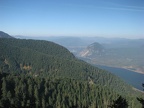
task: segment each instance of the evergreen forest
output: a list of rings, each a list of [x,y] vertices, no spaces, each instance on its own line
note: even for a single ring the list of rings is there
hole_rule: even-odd
[[[136,90],[130,85],[126,83],[118,77],[106,71],[93,66],[83,61],[78,59],[64,47],[49,41],[37,40],[15,39],[10,39],[0,38],[0,108],[107,108],[112,105],[115,101],[113,101],[121,97],[125,99],[127,103],[127,108],[140,108],[142,107],[141,103],[136,98],[143,98],[143,93]]]

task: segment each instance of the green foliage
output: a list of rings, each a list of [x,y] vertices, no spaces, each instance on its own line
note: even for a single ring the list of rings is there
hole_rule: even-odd
[[[128,108],[128,103],[125,98],[124,98],[121,96],[119,96],[117,100],[114,100],[112,105],[108,106],[111,108]]]
[[[7,89],[1,89],[2,93],[0,97],[0,107],[12,107],[19,108],[24,107],[24,108],[28,107],[37,108],[35,107],[41,108],[39,107],[48,108],[64,108],[62,107],[69,108],[105,108],[112,103],[112,101],[117,99],[118,95],[114,90],[107,87],[95,84],[91,84],[87,81],[79,81],[74,79],[70,79],[66,78],[58,79],[42,78],[24,74],[18,75],[10,74],[2,78],[2,88],[5,88],[5,82],[7,86]],[[137,103],[134,97],[132,97],[128,100],[129,104],[132,100],[134,107],[130,104],[130,108],[139,108],[139,103]]]
[[[144,108],[144,99],[142,98],[137,98],[138,101],[142,104],[142,108]],[[141,85],[144,87],[144,84]]]
[[[31,49],[31,50],[45,54],[53,56],[51,55],[53,55],[57,57],[70,59],[74,58],[74,55],[72,54],[65,48],[52,42],[47,41],[33,40],[17,39],[0,39],[0,43],[1,43],[0,45],[9,46],[9,45],[12,46],[16,47],[18,51],[18,47],[19,48],[26,50],[24,51],[27,52],[27,49]],[[3,45],[5,44],[7,44],[7,45]],[[11,48],[12,47],[8,48],[11,49]],[[11,52],[10,50],[9,52]],[[6,51],[7,53],[7,50]]]

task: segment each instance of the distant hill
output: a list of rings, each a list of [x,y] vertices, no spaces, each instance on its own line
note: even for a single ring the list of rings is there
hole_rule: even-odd
[[[94,42],[94,43],[88,46],[87,48],[80,52],[80,56],[83,57],[94,56],[101,55],[105,52],[105,48],[100,44],[98,42]]]
[[[115,47],[118,45],[113,44],[114,47],[108,48],[107,46],[106,48],[102,45],[98,43],[95,43],[88,46],[88,47],[77,54],[81,59],[86,61],[92,64],[101,65],[109,66],[114,67],[124,68],[130,70],[141,73],[144,73],[144,56],[143,58],[144,53],[143,46],[139,44],[137,44],[135,43],[141,42],[142,45],[143,40],[140,40],[136,42],[136,39],[134,42],[134,46],[128,43],[124,46],[123,45],[118,47]]]
[[[0,38],[15,38],[6,33],[2,31],[0,31]]]

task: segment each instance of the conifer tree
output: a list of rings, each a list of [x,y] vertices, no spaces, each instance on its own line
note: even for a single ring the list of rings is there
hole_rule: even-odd
[[[138,101],[142,104],[142,108],[144,108],[144,99],[140,98],[137,98]],[[144,84],[141,85],[144,87]],[[143,88],[143,90],[144,90],[144,89]]]
[[[35,101],[36,108],[38,108],[40,103],[38,102],[40,102],[39,99],[39,94],[38,89],[35,85],[34,89],[34,93]]]
[[[113,104],[108,106],[110,108],[128,108],[128,104],[126,100],[126,99],[121,96],[119,96],[118,99],[113,101]]]
[[[2,93],[2,97],[5,98],[7,97],[7,84],[5,83],[7,83],[5,78],[1,79],[3,80],[2,85],[2,89],[1,87]]]

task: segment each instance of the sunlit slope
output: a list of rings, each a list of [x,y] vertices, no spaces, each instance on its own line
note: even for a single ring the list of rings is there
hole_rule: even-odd
[[[68,78],[80,80],[85,81],[91,81],[92,83],[99,84],[99,85],[111,87],[116,90],[122,93],[129,93],[133,91],[132,88],[117,77],[107,72],[92,66],[86,63],[75,58],[68,50],[63,47],[51,42],[45,41],[28,40],[10,39],[0,39],[0,71],[2,72],[27,73],[37,75],[41,75],[45,77],[62,78]]]

